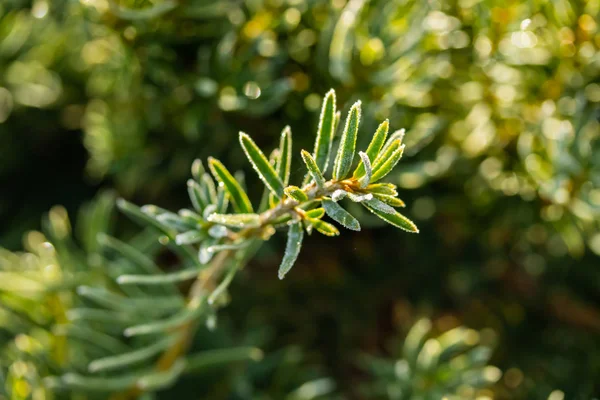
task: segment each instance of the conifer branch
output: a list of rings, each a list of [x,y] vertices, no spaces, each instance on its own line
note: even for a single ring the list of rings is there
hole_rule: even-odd
[[[193,209],[183,209],[176,213],[151,205],[138,207],[122,199],[116,202],[122,212],[159,234],[159,242],[169,247],[180,260],[181,269],[164,273],[144,251],[102,234],[98,242],[102,248],[115,254],[120,261],[108,276],[121,288],[117,292],[107,287],[79,286],[78,295],[90,299],[98,307],[80,311],[81,316],[87,315],[123,321],[119,334],[134,339],[141,335],[140,343],[131,347],[116,337],[99,333],[95,336],[106,345],[108,354],[90,360],[87,366],[90,373],[105,372],[103,376],[69,373],[53,380],[56,384],[77,389],[85,388],[113,393],[112,400],[133,399],[146,392],[158,390],[172,385],[186,370],[189,358],[187,353],[199,326],[213,323],[216,309],[223,305],[228,286],[256,249],[280,228],[287,228],[288,236],[284,255],[277,275],[282,279],[290,272],[300,253],[304,236],[316,231],[326,236],[339,236],[339,228],[322,219],[326,216],[350,230],[360,231],[359,220],[343,208],[340,202],[345,199],[362,205],[375,216],[392,225],[410,232],[419,232],[414,223],[394,209],[405,204],[397,197],[396,186],[390,183],[373,183],[389,174],[402,156],[401,138],[394,134],[386,141],[388,122],[381,124],[366,152],[356,150],[360,113],[360,102],[355,103],[348,115],[331,174],[327,174],[327,166],[332,153],[337,112],[334,92],[330,91],[324,99],[319,125],[318,136],[313,152],[300,151],[308,173],[301,186],[289,185],[293,147],[291,130],[288,126],[282,132],[278,149],[265,153],[247,134],[240,132],[240,143],[252,167],[265,187],[260,207],[253,206],[240,174],[232,173],[217,159],[209,158],[207,170],[198,159],[192,165],[192,178],[187,182],[188,192]],[[188,294],[183,297],[174,284],[192,279]],[[153,363],[151,368],[130,369],[133,364]],[[75,324],[71,327],[72,334],[82,334],[82,327]],[[132,371],[125,374],[114,373],[125,369]],[[142,337],[157,337],[149,342]],[[244,348],[241,357],[249,352]]]
[[[188,183],[190,195],[196,214],[184,209],[178,214],[146,206],[139,211],[121,201],[122,208],[136,218],[147,221],[164,233],[178,246],[186,250],[180,254],[188,257],[192,250],[188,244],[199,242],[198,262],[207,266],[200,268],[187,296],[186,312],[179,325],[170,326],[177,339],[159,358],[154,367],[155,374],[167,373],[185,360],[185,355],[202,318],[188,318],[187,315],[204,315],[226,288],[239,268],[243,267],[243,261],[237,260],[240,265],[226,274],[227,268],[234,263],[239,251],[253,242],[267,241],[275,232],[277,227],[288,226],[288,239],[285,253],[279,271],[279,278],[283,279],[293,266],[300,251],[305,230],[309,234],[315,229],[325,235],[334,236],[339,234],[338,228],[320,219],[326,215],[347,228],[358,231],[360,227],[358,220],[337,203],[344,197],[362,204],[371,212],[392,225],[411,232],[418,232],[416,226],[393,208],[403,203],[396,197],[396,187],[391,184],[373,184],[371,180],[383,178],[396,164],[402,155],[400,141],[393,136],[384,144],[388,125],[387,121],[380,125],[367,152],[360,152],[360,161],[352,176],[347,177],[351,170],[356,150],[355,146],[360,120],[360,102],[356,103],[349,112],[341,143],[333,166],[333,178],[325,179],[325,171],[333,139],[333,117],[336,113],[334,92],[330,90],[324,101],[320,119],[318,136],[313,154],[319,156],[317,161],[308,151],[302,150],[301,154],[308,171],[303,187],[288,186],[292,145],[291,131],[287,126],[283,133],[279,151],[270,161],[247,133],[240,132],[240,143],[252,167],[266,187],[266,194],[270,207],[257,214],[243,187],[220,161],[209,158],[209,168],[214,178],[219,184],[217,190],[212,179],[205,171],[200,161],[194,162],[192,169],[193,180]],[[114,399],[132,399],[142,393],[147,380],[138,380],[134,386]],[[234,213],[227,213],[227,208],[218,199],[231,199]],[[129,277],[120,281],[145,282],[139,278]],[[372,172],[370,159],[375,160]],[[168,381],[172,378],[165,375],[164,380]]]

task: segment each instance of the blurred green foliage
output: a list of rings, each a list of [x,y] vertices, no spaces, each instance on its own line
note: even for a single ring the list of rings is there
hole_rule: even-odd
[[[396,360],[390,361],[365,355],[360,362],[377,378],[365,388],[365,398],[398,399],[431,399],[442,398],[455,399],[489,397],[494,394],[486,388],[499,380],[502,374],[498,368],[487,365],[492,352],[493,331],[479,332],[461,327],[454,328],[434,338],[428,338],[432,325],[430,320],[424,319],[417,322],[410,330],[402,347],[402,357]]]
[[[293,344],[301,349],[295,363],[272,362],[254,375],[242,371],[210,399],[235,391],[237,398],[259,398],[249,387],[280,399],[304,382],[331,376],[341,394],[357,393],[357,382],[378,381],[351,362],[359,352],[399,357],[390,347],[424,313],[443,331],[461,324],[495,330],[498,342],[491,361],[505,373],[487,397],[536,399],[589,398],[600,393],[600,274],[598,266],[600,246],[600,0],[477,1],[325,0],[5,0],[0,5],[0,241],[14,251],[26,230],[37,227],[40,212],[59,202],[74,211],[101,186],[113,186],[122,196],[167,207],[187,206],[183,188],[193,158],[215,155],[234,168],[246,168],[241,151],[234,144],[241,128],[262,144],[274,147],[282,126],[289,124],[295,133],[295,163],[301,148],[310,148],[322,94],[334,86],[340,107],[362,98],[365,129],[373,131],[378,121],[388,117],[394,127],[406,127],[406,154],[392,181],[399,186],[422,233],[414,238],[383,229],[329,241],[309,240],[293,276],[280,283],[275,276],[280,246],[264,249],[233,287],[234,301],[222,311],[230,325],[217,347],[247,344],[274,353]],[[24,377],[33,389],[43,376],[61,373],[61,336],[52,330],[78,296],[38,290],[76,272],[96,285],[103,279],[92,275],[98,259],[94,228],[84,221],[78,251],[58,245],[69,235],[45,227],[53,245],[50,249],[38,232],[24,235],[27,253],[2,252],[0,270],[2,359],[23,361],[10,369],[2,362],[0,394]],[[319,364],[323,374],[282,379],[275,365],[299,371]],[[10,300],[14,285],[31,288],[31,298]],[[53,208],[48,220],[65,221],[66,210]],[[118,226],[119,235],[131,236],[131,226]],[[182,382],[182,390],[199,390],[197,384]],[[241,335],[255,336],[257,340],[241,341]],[[26,316],[8,313],[15,309]]]

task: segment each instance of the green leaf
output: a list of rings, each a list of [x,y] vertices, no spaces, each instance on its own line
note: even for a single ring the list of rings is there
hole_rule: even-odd
[[[316,208],[306,212],[307,217],[317,219],[319,219],[323,217],[325,213],[325,210],[322,208]]]
[[[462,354],[460,357],[461,364],[468,366],[467,368],[481,367],[487,364],[491,358],[493,351],[489,346],[480,345]]]
[[[289,226],[289,222],[291,221],[292,217],[290,214],[285,214],[281,216],[272,221],[271,225],[275,228],[280,228]]]
[[[145,391],[155,391],[168,388],[174,384],[185,369],[186,363],[184,359],[178,359],[168,370],[152,373],[141,377],[137,382],[138,387]]]
[[[101,192],[93,201],[88,204],[84,204],[80,209],[76,227],[77,233],[80,238],[85,249],[89,254],[98,252],[99,244],[97,240],[99,235],[109,231],[113,221],[112,215],[115,202],[115,194],[111,191],[106,190]]]
[[[341,180],[345,178],[350,171],[354,157],[356,141],[361,114],[361,103],[359,99],[351,108],[346,123],[336,158],[334,163],[333,178],[337,180]]]
[[[200,182],[203,175],[206,172],[203,165],[201,160],[199,159],[195,159],[192,164],[191,169],[192,177],[198,182]]]
[[[374,197],[389,205],[393,207],[405,207],[405,203],[400,199],[394,196],[386,195],[375,193],[374,192]]]
[[[350,214],[338,204],[332,200],[324,199],[322,203],[326,213],[332,219],[348,229],[356,231],[360,231],[360,225],[358,221]]]
[[[174,295],[167,295],[163,296],[159,295],[155,295],[143,297],[125,297],[123,301],[123,309],[128,308],[132,310],[140,310],[149,313],[160,313],[163,311],[171,311],[179,309],[185,305],[185,300],[179,293]]]
[[[308,197],[304,191],[298,187],[292,185],[284,189],[285,194],[291,198],[299,202],[303,202],[308,201]]]
[[[110,377],[91,377],[85,376],[75,373],[67,373],[60,377],[57,383],[71,389],[87,391],[106,392],[124,391],[133,387],[139,378],[139,374],[128,374]]]
[[[351,67],[354,50],[355,31],[359,20],[359,16],[365,4],[370,3],[366,0],[351,0],[346,2],[343,9],[338,13],[339,17],[331,33],[331,38],[329,42],[328,51],[329,56],[327,65],[329,74],[335,79],[342,82],[345,87],[354,86],[353,72]]]
[[[125,313],[116,313],[112,311],[96,308],[91,308],[82,307],[70,309],[66,312],[67,319],[72,322],[83,321],[89,326],[89,324],[99,323],[106,326],[116,325],[117,327],[124,324],[129,325],[131,322],[131,316]]]
[[[395,212],[394,208],[376,198],[373,198],[370,200],[365,201],[365,205],[366,204],[375,209],[379,211],[383,212],[387,214],[394,214]]]
[[[98,237],[98,242],[103,248],[108,249],[116,253],[133,264],[139,267],[139,269],[147,273],[153,274],[156,273],[162,273],[162,271],[148,256],[132,246],[113,237],[111,237],[105,234],[100,234]]]
[[[288,185],[291,170],[292,150],[292,135],[290,127],[286,126],[282,132],[280,137],[279,154],[277,158],[276,171],[278,175],[284,186]]]
[[[285,399],[303,399],[307,400],[328,399],[332,399],[336,397],[334,394],[337,388],[337,385],[333,379],[329,378],[316,378],[305,382],[287,395]]]
[[[178,231],[193,229],[197,229],[199,221],[195,218],[189,215],[180,215],[170,212],[165,212],[167,213],[162,213],[155,216],[158,221]],[[141,211],[145,211],[145,208],[153,206],[144,206]]]
[[[298,256],[300,251],[303,238],[304,232],[300,223],[296,222],[291,225],[288,231],[288,235],[286,247],[283,259],[279,268],[279,272],[278,273],[279,279],[283,279],[293,266]]]
[[[405,135],[405,129],[401,129],[392,133],[387,140],[386,143],[382,149],[381,148],[380,154],[386,152],[389,147],[397,140],[401,140],[399,141],[402,142]]]
[[[245,132],[240,132],[239,137],[240,143],[248,159],[257,173],[259,177],[268,188],[279,198],[283,197],[284,184],[266,157],[251,138]]]
[[[199,242],[206,238],[206,234],[200,231],[190,230],[192,231],[187,231],[183,233],[178,234],[175,238],[175,242],[177,245],[190,244],[194,244]]]
[[[326,171],[327,168],[332,146],[334,134],[336,107],[336,97],[335,92],[332,88],[325,96],[323,102],[318,127],[316,140],[313,154],[316,164],[321,171]]]
[[[201,226],[204,222],[203,218],[199,214],[194,211],[187,209],[180,209],[178,212],[179,217],[183,220],[182,222],[188,226],[190,226],[193,228],[197,228]]]
[[[117,283],[121,285],[163,285],[181,282],[192,279],[197,277],[201,270],[197,268],[190,268],[174,272],[164,273],[153,275],[122,275],[117,278]]]
[[[105,371],[124,368],[141,362],[146,361],[170,347],[175,339],[175,337],[167,337],[148,346],[114,356],[111,356],[97,359],[89,363],[88,368],[89,372],[94,372]]]
[[[432,372],[439,367],[439,357],[441,348],[436,338],[431,338],[426,340],[421,351],[418,356],[417,361],[416,369],[420,371],[428,372]]]
[[[128,308],[124,306],[124,296],[114,294],[102,288],[98,288],[82,285],[77,288],[77,294],[81,296],[91,300],[95,303],[103,307],[114,310],[118,311]]]
[[[229,197],[228,193],[223,187],[219,186],[217,190],[217,201],[215,205],[216,205],[216,212],[223,214],[227,213],[227,209],[229,204]]]
[[[305,211],[316,207],[320,205],[321,201],[319,198],[319,200],[315,199],[313,199],[299,205],[298,207]]]
[[[202,188],[206,199],[209,204],[216,204],[218,199],[217,198],[215,183],[211,177],[207,172],[202,175]]]
[[[313,227],[318,231],[323,234],[330,237],[337,236],[340,234],[339,230],[333,225],[327,222],[318,219],[308,218],[308,220]]]
[[[208,304],[211,305],[215,303],[215,302],[220,296],[228,287],[232,281],[240,267],[240,263],[235,263],[229,270],[223,279],[210,295],[208,299]]]
[[[124,213],[134,220],[143,224],[151,226],[168,236],[169,238],[174,239],[176,234],[174,230],[168,226],[162,223],[152,216],[145,213],[138,207],[130,203],[123,199],[117,199],[117,207]]]
[[[259,212],[267,211],[266,210],[273,207],[277,204],[279,200],[271,191],[268,186],[265,185],[259,204],[258,211]],[[278,147],[270,153],[269,158],[269,162],[273,168],[276,168],[279,158],[279,154],[280,152]]]
[[[216,213],[217,208],[216,205],[213,204],[209,204],[205,209],[202,215],[202,218],[206,220],[208,220],[209,216],[215,213]]]
[[[379,194],[393,196],[397,196],[398,194],[395,185],[390,183],[379,183],[375,184],[371,184],[367,186],[366,190],[371,193],[375,194]]]
[[[440,363],[445,363],[458,356],[463,354],[480,342],[478,340],[474,340],[477,336],[476,332],[463,326],[460,326],[449,330],[437,337],[437,340],[441,348],[441,351],[439,355],[439,359]]]
[[[217,239],[225,237],[228,235],[228,231],[226,227],[221,225],[213,225],[213,226],[209,228],[208,233],[210,236]]]
[[[337,128],[339,124],[341,116],[341,112],[340,111],[336,111],[335,115],[334,126],[333,130],[332,137],[335,137],[335,133],[337,132]],[[306,186],[310,181],[311,175],[307,173],[303,181],[302,186]],[[323,171],[326,172],[325,168]],[[329,160],[330,156],[328,156]]]
[[[390,121],[386,120],[380,124],[375,133],[366,151],[366,155],[368,156],[369,160],[375,160],[383,146],[388,133],[389,127],[389,122]],[[354,178],[358,179],[362,177],[366,173],[365,166],[363,161],[361,161],[358,166],[353,175]]]
[[[401,146],[401,142],[398,138],[390,143],[386,144],[378,156],[372,164],[373,170],[381,164],[385,162],[390,158],[394,151],[395,151]]]
[[[359,187],[362,189],[366,188],[369,184],[372,176],[372,170],[370,160],[367,154],[361,151],[359,155],[361,159],[361,164],[365,172],[363,176],[358,179]]]
[[[215,253],[227,250],[236,250],[241,249],[248,246],[251,243],[248,241],[240,241],[242,242],[223,244],[217,244],[207,247],[207,251],[213,253]]]
[[[197,212],[201,213],[207,205],[209,203],[205,197],[201,187],[199,183],[194,180],[190,179],[187,181],[188,193],[189,197],[193,207]]]
[[[195,373],[207,369],[212,369],[218,366],[238,362],[251,360],[252,361],[260,361],[263,357],[263,353],[259,348],[253,347],[236,347],[231,348],[227,348],[203,351],[200,353],[192,355],[187,358],[187,364],[185,372]]]
[[[322,173],[316,164],[312,156],[306,151],[302,149],[301,153],[303,160],[307,167],[309,173],[319,188],[323,188],[325,183],[325,179],[322,174]]]
[[[97,329],[92,328],[79,324],[70,324],[68,325],[55,325],[52,331],[53,334],[59,336],[66,336],[70,338],[76,339],[81,342],[88,343],[98,348],[114,354],[126,352],[130,350],[130,347],[124,344],[121,340],[114,337]]]
[[[171,213],[171,211],[160,207],[155,205],[149,204],[150,205],[145,205],[140,207],[140,211],[149,216],[156,218],[158,215],[166,213]]]
[[[362,203],[366,208],[378,217],[383,220],[394,226],[404,230],[408,232],[418,233],[419,231],[415,224],[411,220],[407,218],[403,215],[394,210],[394,214],[389,214],[376,209],[369,205],[364,203]]]
[[[235,211],[241,213],[252,213],[253,209],[249,199],[246,193],[240,184],[224,166],[221,162],[213,158],[209,158],[209,167],[215,179],[224,185],[225,189],[229,195],[232,204]]]
[[[214,252],[210,251],[209,252],[209,247],[218,242],[218,240],[216,239],[208,239],[201,243],[198,249],[198,260],[200,264],[204,265],[208,264],[214,255]]]
[[[496,367],[492,366],[487,366],[482,368],[465,371],[461,376],[461,380],[464,384],[477,389],[484,388],[489,386],[496,382],[501,378],[502,374],[501,370]]]
[[[208,219],[211,223],[212,222],[230,227],[240,228],[251,227],[257,227],[260,223],[260,218],[259,214],[250,213],[236,214],[220,214],[214,213],[209,216]]]
[[[427,336],[431,329],[432,325],[430,320],[424,318],[415,323],[409,331],[404,342],[403,351],[404,358],[408,361],[411,368],[414,368],[420,351],[427,338]]]
[[[132,326],[124,330],[124,335],[128,337],[151,334],[169,331],[173,329],[181,326],[188,322],[196,319],[204,312],[203,307],[198,307],[194,308],[185,308],[170,317],[166,319],[138,325]]]
[[[373,174],[371,180],[372,182],[376,182],[377,180],[381,179],[391,172],[401,158],[404,150],[405,146],[400,144],[400,140],[398,140],[387,150],[392,152],[388,158],[382,158],[380,162],[373,167]]]
[[[284,186],[288,185],[291,170],[292,150],[292,141],[291,130],[289,126],[286,126],[281,134],[279,148],[273,152],[277,155],[274,158],[274,154],[271,154],[270,163],[274,165],[277,173]],[[269,196],[269,204],[272,208],[276,203],[278,199],[272,192]],[[275,159],[273,163],[272,157]]]

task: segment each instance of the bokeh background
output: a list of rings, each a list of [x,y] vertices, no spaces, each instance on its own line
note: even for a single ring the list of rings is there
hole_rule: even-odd
[[[300,148],[311,149],[323,94],[334,87],[344,113],[357,98],[364,102],[359,148],[365,148],[378,122],[389,117],[392,129],[406,128],[406,153],[391,179],[407,204],[406,214],[420,226],[420,235],[408,235],[363,216],[367,229],[335,238],[309,237],[293,273],[279,282],[276,272],[285,239],[280,236],[266,244],[234,284],[231,304],[221,311],[223,325],[203,340],[207,347],[256,342],[270,357],[251,374],[244,368],[179,383],[162,397],[168,398],[266,398],[277,399],[307,375],[346,398],[380,398],[361,386],[389,383],[383,373],[365,371],[360,360],[369,355],[394,360],[408,329],[421,317],[430,317],[435,333],[466,325],[495,343],[491,361],[504,375],[482,392],[463,390],[461,398],[544,399],[590,399],[600,393],[600,0],[458,0],[454,1],[344,0],[5,0],[0,3],[0,241],[1,245],[0,292],[12,290],[8,283],[29,260],[21,248],[33,252],[41,237],[42,220],[56,233],[57,224],[67,230],[66,213],[75,221],[90,219],[83,204],[117,195],[139,204],[153,203],[171,210],[189,206],[185,186],[192,159],[216,156],[232,169],[246,170],[249,190],[257,201],[262,189],[238,147],[237,132],[244,129],[263,147],[275,147],[282,127],[289,124],[294,134],[294,175],[301,180]],[[14,338],[23,333],[8,316],[8,297],[0,298],[0,325],[5,346],[2,352],[6,398],[31,398],[42,377],[53,373],[35,363],[14,371]],[[50,326],[53,321],[37,300],[20,309]],[[113,232],[125,237],[136,228],[112,216]],[[86,252],[95,251],[93,241],[83,233],[79,240]],[[31,389],[14,389],[22,377]]]

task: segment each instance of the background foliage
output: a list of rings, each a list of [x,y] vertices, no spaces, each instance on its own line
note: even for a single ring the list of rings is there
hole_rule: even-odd
[[[477,336],[486,346],[494,342],[491,363],[504,372],[496,384],[478,394],[498,398],[590,398],[600,392],[597,378],[600,374],[600,275],[598,271],[600,204],[600,1],[512,1],[478,0],[412,2],[397,0],[189,0],[185,1],[111,0],[10,0],[0,3],[0,207],[2,251],[0,269],[2,367],[0,396],[14,398],[34,397],[44,378],[61,372],[65,335],[55,329],[69,320],[67,312],[81,300],[73,291],[48,291],[65,270],[97,285],[102,278],[93,274],[105,257],[94,238],[101,231],[129,239],[138,229],[110,213],[111,194],[95,194],[106,187],[137,203],[153,203],[171,210],[189,206],[184,186],[194,157],[217,156],[233,169],[249,169],[237,144],[237,130],[248,131],[260,146],[275,147],[283,125],[290,125],[294,133],[294,165],[300,165],[299,148],[311,148],[323,93],[333,86],[344,114],[359,97],[363,102],[363,129],[372,133],[380,120],[388,117],[393,128],[407,128],[405,157],[392,177],[422,233],[410,236],[385,228],[365,214],[374,229],[330,239],[310,237],[293,272],[280,282],[275,274],[284,240],[279,238],[262,249],[231,287],[232,302],[221,310],[217,334],[200,331],[194,343],[198,350],[245,346],[260,347],[265,354],[261,362],[242,363],[176,383],[163,397],[192,393],[213,398],[312,398],[305,393],[372,398],[384,388],[383,398],[392,398],[403,377],[374,360],[406,358],[399,343],[421,315],[430,317],[434,336],[463,324],[481,330]],[[53,208],[43,221],[50,248],[38,231],[40,216],[57,203],[67,208]],[[261,188],[248,173],[249,193],[257,199]],[[32,296],[15,300],[9,293],[25,287]],[[72,216],[79,212],[73,241],[67,212]],[[155,246],[155,239],[141,236],[135,246]],[[161,267],[168,269],[175,260],[160,252]],[[463,388],[457,396],[476,397],[476,392]],[[416,386],[434,398],[433,385]],[[361,136],[357,147],[366,148],[368,136]],[[23,237],[26,253],[17,252]]]

